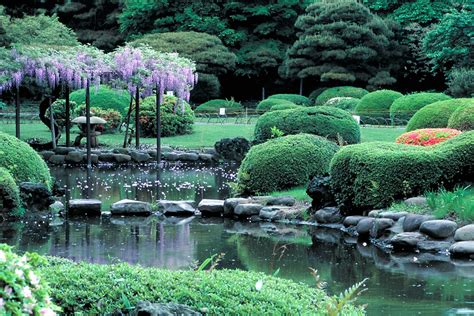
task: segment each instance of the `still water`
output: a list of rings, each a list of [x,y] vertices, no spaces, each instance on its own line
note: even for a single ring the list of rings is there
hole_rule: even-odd
[[[314,281],[309,272],[308,267],[317,269],[322,279],[328,283],[327,292],[335,294],[365,278],[369,278],[366,290],[358,302],[368,305],[367,310],[369,315],[474,315],[474,261],[451,261],[446,255],[424,254],[388,254],[376,248],[346,236],[338,231],[313,227],[265,223],[247,223],[218,218],[163,218],[158,216],[129,218],[104,216],[96,219],[56,219],[50,224],[31,222],[0,224],[0,241],[13,245],[20,251],[34,251],[45,254],[98,263],[124,262],[173,269],[189,269],[213,254],[224,253],[220,268],[236,268],[273,274],[278,270],[278,276],[313,285]],[[152,168],[143,167],[127,169],[103,168],[93,171],[88,183],[85,170],[53,168],[52,173],[58,181],[70,189],[68,193],[73,199],[87,195],[104,200],[104,210],[112,203],[123,198],[136,198],[147,201],[154,201],[157,195],[169,199],[225,198],[230,193],[226,183],[235,178],[235,166],[227,165],[216,167],[170,165],[165,168],[158,179]],[[161,183],[160,190],[156,189],[156,183]]]

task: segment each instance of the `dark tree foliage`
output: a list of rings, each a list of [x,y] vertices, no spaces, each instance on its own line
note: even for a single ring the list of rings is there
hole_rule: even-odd
[[[318,2],[307,7],[306,13],[298,18],[295,26],[300,30],[297,40],[289,50],[282,72],[285,77],[296,78],[309,78],[314,77],[327,84],[336,84],[367,85],[373,88],[394,84],[396,80],[392,75],[392,71],[396,70],[403,52],[402,47],[398,44],[394,31],[396,24],[384,20],[374,15],[363,5],[354,1]]]
[[[218,97],[220,86],[218,76],[223,75],[229,71],[234,69],[236,61],[236,56],[226,48],[218,37],[204,33],[192,32],[169,32],[165,33],[158,33],[148,34],[132,42],[134,44],[147,44],[159,51],[166,52],[176,52],[195,61],[197,70],[200,75],[199,82],[191,94],[194,101],[202,101]]]

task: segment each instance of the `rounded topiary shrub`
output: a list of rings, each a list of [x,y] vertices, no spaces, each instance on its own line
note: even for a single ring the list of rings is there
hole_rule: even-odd
[[[273,98],[266,99],[259,102],[256,108],[257,111],[261,112],[265,112],[270,110],[273,106],[280,105],[292,106],[296,106],[296,104],[287,100],[280,99],[274,98]]]
[[[220,108],[225,108],[227,114],[232,113],[239,112],[243,110],[241,103],[235,101],[231,99],[232,100],[219,99],[215,99],[206,102],[198,106],[195,110],[196,113],[201,113],[218,114],[220,110]]]
[[[48,188],[52,186],[52,181],[48,167],[41,157],[26,143],[0,131],[0,166],[8,170],[17,184],[24,182],[44,183]]]
[[[341,86],[337,87],[329,88],[325,90],[316,98],[315,103],[317,105],[323,105],[331,99],[338,97],[350,97],[360,99],[368,93],[368,91],[362,88],[355,87],[349,86]]]
[[[0,167],[0,221],[6,218],[16,215],[15,212],[20,205],[20,200],[19,191],[18,187],[10,173],[4,168]]]
[[[416,93],[408,95],[403,96],[399,98],[394,101],[390,108],[390,116],[393,123],[397,123],[400,122],[405,124],[417,111],[427,105],[438,101],[442,101],[452,99],[443,93],[432,93],[424,92],[422,93]]]
[[[346,111],[332,107],[322,106],[320,107],[303,107],[295,109],[267,112],[258,118],[255,128],[255,141],[259,143],[264,142],[272,137],[272,128],[276,128],[283,132],[284,135],[289,135],[303,133],[318,135],[340,143],[342,142],[352,144],[360,142],[360,127],[350,114]]]
[[[419,195],[429,190],[436,190],[443,186],[447,188],[451,188],[458,183],[468,180],[472,180],[474,176],[474,155],[468,153],[474,153],[474,131],[469,131],[436,145],[423,147],[383,142],[373,142],[343,147],[333,158],[330,169],[331,183],[338,205],[348,214],[354,214],[363,210],[386,207],[396,200]]]
[[[298,105],[308,106],[309,105],[309,101],[308,97],[296,94],[276,94],[269,96],[268,99],[275,99],[286,100],[295,104]]]
[[[451,116],[459,107],[474,104],[474,98],[465,98],[463,99],[455,99],[440,101],[427,105],[415,113],[408,123],[406,130],[409,131],[426,128],[444,128],[448,126],[448,123]]]
[[[450,118],[448,122],[448,127],[464,131],[474,130],[474,104],[469,104],[460,107],[454,111]]]
[[[178,103],[178,99],[173,96],[164,96],[164,98],[160,108],[161,120],[161,135],[165,137],[169,136],[182,135],[192,133],[194,118],[194,113],[188,103],[184,101],[184,113]],[[140,106],[140,120],[141,134],[145,137],[156,137],[156,96],[152,96],[144,99]]]
[[[104,110],[108,109],[112,109],[119,112],[124,117],[128,111],[130,100],[130,96],[128,92],[124,90],[116,90],[109,88],[105,86],[101,86],[97,89],[93,88],[90,89],[90,97],[91,107],[99,108]],[[79,105],[85,103],[85,89],[81,89],[75,91],[70,94],[70,101],[74,102]]]
[[[435,128],[433,129],[421,129],[405,133],[400,136],[396,139],[396,143],[411,145],[426,146],[430,146],[447,140],[460,134],[461,134],[461,131],[455,129],[443,128]]]
[[[322,176],[328,173],[329,169],[329,164],[333,156],[339,148],[336,144],[322,137],[306,134],[300,134],[280,137],[259,145],[253,146],[247,154],[240,167],[238,174],[238,185],[241,192],[250,194],[271,192],[306,184],[312,176]]]
[[[329,100],[323,105],[328,106],[334,106],[334,107],[342,109],[352,113],[353,111],[354,113],[355,109],[360,101],[361,100],[356,98],[350,97],[337,97]]]
[[[277,111],[281,110],[296,109],[301,107],[300,105],[296,105],[291,103],[287,103],[285,104],[277,104],[271,107],[269,111]]]
[[[389,124],[390,114],[390,108],[395,100],[403,96],[401,93],[391,90],[379,90],[367,94],[362,98],[356,108],[355,113],[361,117],[361,121],[365,123],[372,124]]]

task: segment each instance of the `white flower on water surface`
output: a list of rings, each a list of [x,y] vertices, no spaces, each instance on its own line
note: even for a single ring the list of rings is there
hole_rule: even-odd
[[[40,315],[45,316],[56,316],[56,314],[52,309],[48,308],[42,308],[40,311]]]
[[[258,280],[255,285],[256,290],[259,291],[261,290],[263,285],[263,281],[262,280]]]

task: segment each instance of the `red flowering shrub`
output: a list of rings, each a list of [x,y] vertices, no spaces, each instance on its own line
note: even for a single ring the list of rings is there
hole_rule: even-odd
[[[430,146],[444,141],[460,134],[461,134],[461,131],[455,129],[443,128],[432,128],[430,129],[420,129],[402,134],[402,135],[397,138],[396,143],[412,145],[425,146]]]

